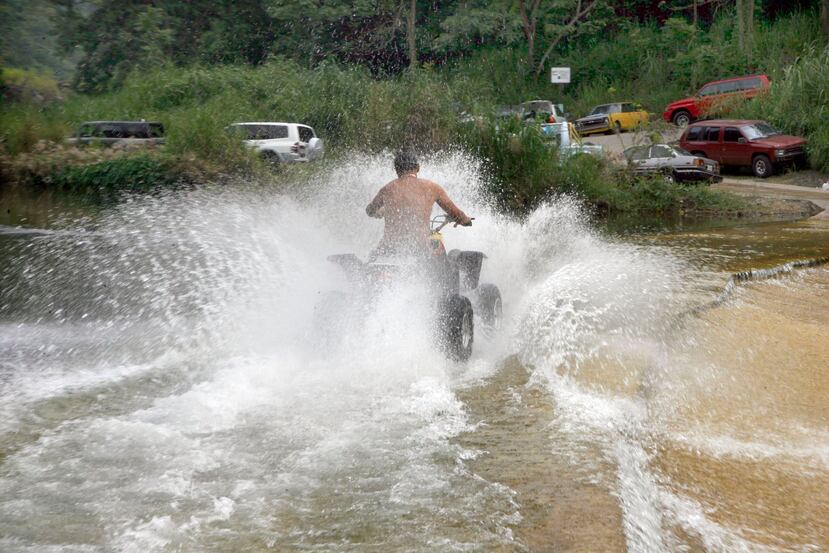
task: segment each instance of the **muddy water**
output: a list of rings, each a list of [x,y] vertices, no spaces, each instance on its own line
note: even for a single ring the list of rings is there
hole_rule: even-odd
[[[725,302],[676,321],[675,332],[658,346],[629,343],[547,374],[511,359],[487,385],[459,393],[471,410],[489,424],[461,438],[464,443],[488,451],[471,465],[483,476],[504,482],[517,492],[516,501],[528,507],[516,534],[531,551],[821,551],[829,549],[829,297],[829,269],[824,267],[781,274],[778,278],[738,285]],[[696,267],[687,290],[703,304],[722,288],[731,272],[774,267],[789,261],[829,256],[829,225],[818,220],[627,237],[634,242],[667,247]],[[557,392],[566,402],[555,402]]]
[[[315,297],[342,283],[323,260],[334,251],[368,251],[380,231],[360,210],[388,174],[388,159],[364,158],[322,175],[319,188],[292,197],[257,189],[189,191],[167,197],[136,199],[96,212],[58,200],[5,202],[0,240],[0,551],[810,551],[829,550],[829,269],[819,266],[737,286],[724,302],[712,305],[733,272],[829,255],[829,226],[824,222],[785,223],[612,236],[596,231],[576,204],[564,200],[544,207],[522,223],[501,219],[474,194],[477,168],[469,159],[447,156],[424,164],[477,218],[472,231],[446,231],[449,247],[479,248],[488,253],[484,276],[503,288],[507,321],[502,336],[476,342],[476,353],[465,367],[447,362],[431,343],[418,290],[402,289],[380,300],[371,319],[348,325],[342,348],[322,349],[309,332]]]

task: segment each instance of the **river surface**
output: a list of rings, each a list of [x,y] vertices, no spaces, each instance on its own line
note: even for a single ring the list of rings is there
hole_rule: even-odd
[[[472,360],[462,365],[448,362],[432,343],[426,303],[416,286],[403,286],[380,298],[370,317],[344,322],[337,345],[320,345],[312,328],[314,305],[325,291],[345,286],[325,255],[352,251],[363,257],[380,237],[382,226],[362,211],[375,190],[392,177],[389,158],[367,156],[322,172],[314,181],[278,191],[246,184],[131,198],[101,209],[49,196],[0,194],[0,552],[325,551],[824,551],[829,543],[829,267],[783,271],[776,277],[727,286],[731,273],[829,255],[829,223],[813,221],[620,234],[599,230],[576,203],[565,198],[550,202],[521,223],[497,216],[477,194],[479,167],[466,157],[449,155],[425,161],[423,176],[445,183],[450,195],[476,219],[472,229],[446,229],[447,246],[486,251],[483,279],[502,287],[506,324],[495,337],[477,336]]]

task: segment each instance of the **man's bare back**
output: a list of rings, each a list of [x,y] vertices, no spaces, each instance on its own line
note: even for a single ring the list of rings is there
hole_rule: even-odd
[[[385,219],[384,236],[377,250],[405,254],[416,254],[428,251],[430,228],[430,221],[433,205],[436,203],[459,224],[466,226],[471,225],[471,219],[451,201],[443,188],[434,182],[416,177],[419,166],[410,159],[408,165],[401,168],[396,157],[395,162],[399,177],[385,185],[366,208],[367,215]]]

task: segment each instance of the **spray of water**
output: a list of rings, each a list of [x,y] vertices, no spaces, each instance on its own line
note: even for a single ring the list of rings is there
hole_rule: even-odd
[[[240,185],[129,199],[92,221],[74,221],[59,232],[34,235],[16,243],[14,256],[1,275],[6,285],[0,297],[0,382],[2,393],[0,504],[0,540],[2,550],[152,551],[301,550],[419,550],[522,549],[511,529],[522,520],[512,489],[476,476],[465,463],[482,452],[458,446],[456,436],[476,429],[453,390],[490,377],[506,357],[516,353],[556,403],[555,433],[573,447],[582,441],[596,444],[617,469],[606,481],[621,503],[628,546],[635,551],[661,551],[675,546],[669,527],[680,525],[689,533],[707,536],[713,550],[747,545],[728,530],[712,524],[692,502],[666,490],[650,467],[654,435],[659,432],[648,402],[672,369],[666,352],[675,314],[688,307],[681,291],[682,262],[664,252],[603,239],[592,230],[580,204],[567,198],[550,201],[521,222],[501,216],[483,198],[478,162],[458,153],[424,159],[422,176],[443,184],[456,203],[477,219],[471,229],[446,230],[447,247],[486,252],[482,280],[499,284],[504,298],[506,325],[493,339],[476,339],[474,357],[464,366],[447,361],[424,323],[429,306],[414,286],[381,297],[370,316],[339,325],[341,348],[320,347],[313,332],[314,307],[325,292],[348,286],[341,272],[325,259],[329,254],[352,252],[363,258],[379,240],[383,223],[365,217],[364,208],[378,188],[393,177],[390,156],[354,156],[285,191]]]

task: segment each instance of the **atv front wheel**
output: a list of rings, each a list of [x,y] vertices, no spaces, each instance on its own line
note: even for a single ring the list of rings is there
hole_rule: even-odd
[[[453,294],[447,298],[442,308],[441,320],[442,344],[448,356],[457,361],[466,361],[471,356],[474,338],[474,315],[472,305],[469,299],[461,295]]]

